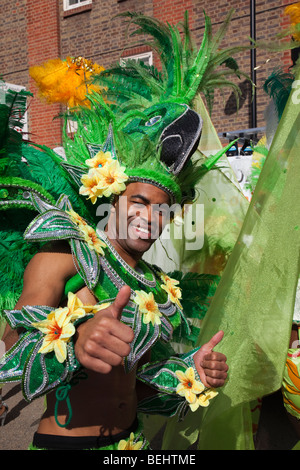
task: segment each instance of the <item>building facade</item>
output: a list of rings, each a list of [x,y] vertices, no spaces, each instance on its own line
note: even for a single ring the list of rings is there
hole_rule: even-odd
[[[126,25],[123,18],[116,16],[126,11],[134,11],[176,24],[183,19],[184,11],[189,11],[190,26],[196,43],[200,47],[204,29],[204,11],[211,19],[214,32],[218,30],[230,8],[234,8],[235,12],[226,37],[221,47],[250,44],[250,37],[260,41],[271,40],[288,26],[290,20],[284,13],[285,6],[295,2],[284,0],[213,0],[126,0],[12,0],[8,2],[2,1],[0,7],[1,18],[5,19],[1,24],[0,50],[3,80],[10,86],[21,86],[32,92],[33,96],[28,103],[28,126],[29,138],[36,143],[48,145],[54,148],[61,145],[61,126],[60,119],[53,119],[60,114],[60,106],[43,104],[37,96],[37,91],[29,74],[29,67],[57,57],[82,56],[106,67],[123,58],[136,56],[159,67],[155,54],[150,47],[142,45],[138,36],[128,37]],[[275,68],[280,66],[287,70],[292,64],[291,51],[273,52],[261,49],[252,51],[244,50],[236,56],[241,69],[255,81],[256,91],[253,99],[249,82],[242,78],[237,82],[242,92],[238,107],[231,90],[216,91],[215,102],[212,114],[212,120],[218,133],[232,132],[244,129],[264,127],[264,112],[268,99],[262,88],[264,81]]]

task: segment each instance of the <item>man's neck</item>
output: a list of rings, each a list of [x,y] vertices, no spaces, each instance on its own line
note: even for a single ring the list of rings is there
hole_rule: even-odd
[[[117,252],[121,257],[128,265],[134,269],[135,269],[139,261],[142,257],[142,254],[135,253],[135,255],[134,256],[126,251],[123,247],[119,244],[117,239],[113,237],[111,239],[108,233],[106,233],[106,235],[108,239]]]

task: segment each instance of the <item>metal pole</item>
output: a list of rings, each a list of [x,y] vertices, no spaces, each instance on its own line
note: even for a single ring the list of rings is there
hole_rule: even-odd
[[[250,0],[250,35],[253,40],[256,40],[256,7],[255,0]],[[257,125],[257,111],[256,94],[256,90],[251,103],[251,127],[256,129]],[[253,83],[256,84],[256,69],[255,71],[256,63],[256,50],[254,47],[251,51],[251,78]]]

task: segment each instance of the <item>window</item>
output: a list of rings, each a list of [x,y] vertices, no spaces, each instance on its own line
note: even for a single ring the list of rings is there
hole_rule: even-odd
[[[130,59],[131,60],[140,61],[144,62],[145,65],[147,65],[151,66],[153,63],[153,54],[150,50],[149,52],[142,53],[130,56],[122,57],[120,61],[120,65],[125,65],[126,61]]]
[[[92,0],[64,0],[64,11],[68,11],[82,6],[90,5],[92,4]]]
[[[25,87],[9,83],[4,82],[0,82],[0,104],[5,102],[5,92],[8,88],[9,89],[16,92],[20,92],[22,90],[26,90],[26,88]],[[26,140],[28,139],[28,121],[27,110],[24,114],[22,120],[23,126],[22,130],[17,127],[15,127],[15,131],[16,130],[23,133],[23,139]]]

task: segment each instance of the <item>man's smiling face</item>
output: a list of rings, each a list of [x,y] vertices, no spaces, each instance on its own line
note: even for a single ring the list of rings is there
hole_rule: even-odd
[[[124,252],[137,261],[146,252],[160,235],[168,219],[168,210],[170,202],[169,196],[166,192],[151,184],[138,182],[134,182],[129,184],[124,192],[116,201],[113,221],[114,227],[109,222],[108,236],[121,256],[120,250]]]

